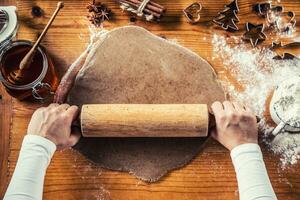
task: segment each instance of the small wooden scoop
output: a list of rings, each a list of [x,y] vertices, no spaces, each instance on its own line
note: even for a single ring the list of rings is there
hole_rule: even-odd
[[[21,83],[24,77],[24,72],[29,69],[32,62],[34,56],[40,43],[46,34],[52,23],[61,9],[64,7],[64,3],[62,2],[58,2],[57,7],[51,18],[48,23],[44,29],[42,33],[34,45],[31,49],[25,56],[20,63],[19,67],[20,68],[16,70],[11,72],[9,77],[8,78],[11,83]]]

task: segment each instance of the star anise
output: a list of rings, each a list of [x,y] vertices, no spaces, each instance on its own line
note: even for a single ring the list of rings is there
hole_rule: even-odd
[[[97,1],[93,0],[91,4],[90,2],[87,7],[89,14],[87,17],[88,17],[89,21],[90,21],[96,26],[100,26],[105,20],[109,20],[112,14],[111,10],[106,7],[105,5],[100,2],[95,2]]]

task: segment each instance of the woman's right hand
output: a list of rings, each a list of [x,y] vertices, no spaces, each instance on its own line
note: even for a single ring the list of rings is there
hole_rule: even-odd
[[[72,123],[78,116],[79,111],[77,106],[71,106],[67,104],[63,104],[59,105],[59,104],[54,103],[46,107],[42,107],[36,110],[33,115],[29,124],[27,134],[38,135],[46,138],[56,144],[58,151],[75,145],[79,141],[81,134],[79,133],[71,134],[71,129]]]

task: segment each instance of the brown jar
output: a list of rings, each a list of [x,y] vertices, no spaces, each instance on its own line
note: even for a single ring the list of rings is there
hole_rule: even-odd
[[[0,79],[6,90],[10,95],[20,100],[30,99],[43,100],[48,98],[53,95],[58,85],[58,80],[56,72],[52,61],[48,55],[42,47],[38,47],[31,64],[21,81],[13,83],[9,77],[12,71],[18,70],[19,64],[26,54],[31,48],[33,44],[29,41],[23,40],[11,42],[1,48],[0,59]]]

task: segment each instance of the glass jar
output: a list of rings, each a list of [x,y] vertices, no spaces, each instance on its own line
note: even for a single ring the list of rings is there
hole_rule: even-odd
[[[291,133],[295,133],[299,134],[300,132],[300,121],[295,121],[292,123],[289,122],[290,119],[299,119],[299,117],[300,113],[298,111],[300,107],[299,100],[295,99],[291,96],[286,96],[287,94],[290,95],[294,92],[291,91],[297,92],[300,85],[300,77],[295,77],[286,80],[282,82],[275,88],[269,108],[271,117],[273,120],[277,125],[277,127],[271,132],[275,135],[279,134],[280,132],[285,131]],[[290,110],[296,111],[292,113],[290,113],[286,116],[285,112],[291,111]],[[288,102],[290,98],[293,103],[291,106]],[[283,104],[278,102],[284,102]]]
[[[29,99],[44,100],[48,98],[53,95],[58,85],[58,78],[52,61],[44,49],[40,46],[37,50],[30,66],[22,79],[22,82],[18,83],[12,83],[9,77],[13,70],[17,70],[21,61],[32,46],[32,42],[24,40],[20,40],[18,41],[10,42],[3,47],[2,46],[0,57],[0,79],[6,90],[10,95],[20,100]]]

